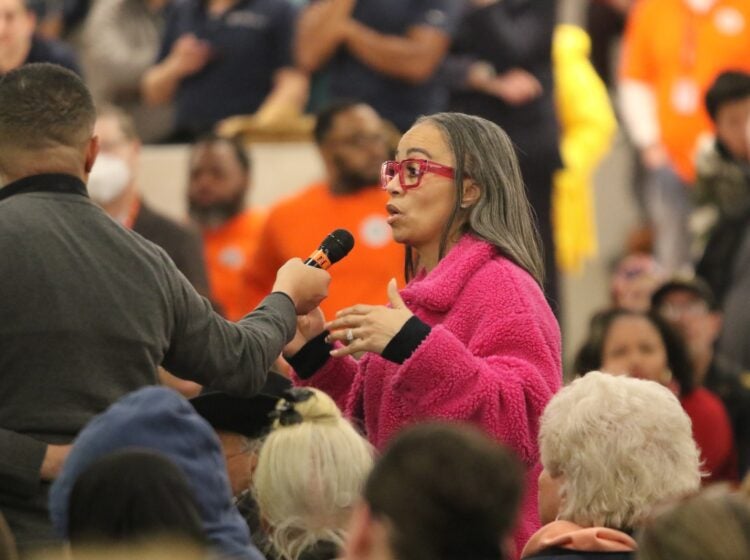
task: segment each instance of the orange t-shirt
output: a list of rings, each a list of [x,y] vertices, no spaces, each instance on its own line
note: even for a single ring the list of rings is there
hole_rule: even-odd
[[[704,95],[718,74],[727,69],[750,71],[750,0],[719,0],[704,14],[693,12],[683,0],[639,0],[630,13],[625,34],[620,72],[622,78],[643,82],[651,86],[655,92],[661,139],[681,177],[690,183],[695,179],[694,160],[697,139],[700,135],[711,130],[712,126],[704,105]]]
[[[224,314],[229,320],[236,321],[252,310],[257,303],[246,281],[248,271],[253,265],[252,259],[257,247],[260,234],[266,218],[266,211],[246,210],[218,228],[204,229],[203,234],[205,254],[212,298],[222,306]]]
[[[270,211],[258,245],[258,252],[254,258],[255,265],[250,271],[249,282],[254,286],[256,302],[271,289],[277,269],[289,259],[294,257],[307,258],[333,229],[344,228],[351,232],[355,240],[354,248],[348,255],[329,269],[332,277],[328,298],[320,305],[327,319],[332,318],[338,310],[357,304],[383,304],[387,302],[387,283],[394,276],[403,287],[404,248],[393,241],[385,209],[388,196],[382,189],[373,187],[348,195],[332,195],[324,182],[311,186],[278,203]]]

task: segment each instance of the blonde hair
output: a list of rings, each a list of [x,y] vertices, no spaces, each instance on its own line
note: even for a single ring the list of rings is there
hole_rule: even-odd
[[[253,489],[262,519],[269,525],[268,538],[280,558],[287,560],[295,560],[307,549],[319,541],[329,541],[341,547],[344,543],[346,527],[352,507],[359,496],[373,463],[373,451],[371,446],[342,415],[333,400],[323,392],[313,389],[294,389],[291,398],[281,401],[277,406],[278,419],[274,423],[273,430],[261,447],[256,470],[253,479]]]
[[[632,528],[642,523],[656,504],[698,491],[701,479],[699,451],[693,439],[690,420],[677,399],[668,389],[654,382],[624,377],[618,377],[594,371],[574,381],[553,397],[542,415],[540,430],[541,463],[552,477],[562,476],[560,518],[585,526],[601,526],[615,528]]]

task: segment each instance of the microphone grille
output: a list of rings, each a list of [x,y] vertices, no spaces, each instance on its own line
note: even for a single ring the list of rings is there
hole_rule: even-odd
[[[347,255],[352,249],[354,245],[354,238],[352,234],[345,229],[337,229],[327,236],[321,245],[321,249],[327,254],[328,258],[332,264],[337,262]]]

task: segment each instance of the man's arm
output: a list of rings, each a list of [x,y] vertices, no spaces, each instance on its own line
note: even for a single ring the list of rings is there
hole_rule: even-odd
[[[425,25],[420,25],[410,28],[404,36],[385,35],[371,29],[351,19],[345,27],[345,44],[352,54],[365,64],[377,71],[389,76],[401,79],[410,83],[421,83],[431,77],[446,54],[450,45],[450,36],[440,29]]]
[[[148,105],[157,105],[167,103],[173,99],[179,86],[183,79],[202,70],[208,62],[211,55],[211,46],[206,42],[198,39],[190,34],[181,36],[174,44],[168,56],[147,71],[144,75],[141,86],[143,98]]]
[[[302,113],[307,102],[309,94],[309,80],[307,75],[293,68],[286,67],[278,70],[274,76],[274,86],[258,109],[255,114],[255,123],[262,124],[283,121],[286,116],[292,115],[296,116]]]
[[[344,40],[346,28],[355,4],[355,0],[322,0],[312,3],[304,9],[299,18],[294,41],[294,57],[296,66],[306,72],[311,73],[320,69],[331,57]]]
[[[297,314],[305,314],[318,305],[327,294],[330,276],[327,272],[304,265],[300,259],[292,259],[279,269],[272,293],[263,300],[258,307],[236,323],[227,321],[213,311],[206,299],[200,297],[169,260],[166,262],[168,277],[173,294],[175,322],[168,351],[162,365],[174,375],[234,394],[248,396],[255,394],[264,383],[266,374],[285,346],[295,335]]]
[[[41,480],[52,480],[58,476],[70,449],[71,445],[50,445],[31,437],[10,430],[0,429],[0,492],[23,496],[32,496],[36,494]]]

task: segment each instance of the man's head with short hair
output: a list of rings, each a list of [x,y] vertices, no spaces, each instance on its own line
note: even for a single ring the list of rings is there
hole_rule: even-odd
[[[190,156],[188,199],[190,214],[199,225],[206,227],[218,227],[242,211],[249,186],[251,163],[245,148],[239,140],[210,135],[200,139],[193,145]]]
[[[347,100],[341,100],[330,105],[318,114],[313,134],[328,172],[331,190],[340,194],[356,192],[364,188],[377,186],[379,182],[380,166],[389,156],[388,138],[383,121],[372,107],[362,102]]]
[[[355,510],[344,557],[348,560],[370,560],[374,558],[450,560],[457,558],[505,558],[503,546],[513,528],[522,496],[524,475],[521,465],[512,452],[473,427],[446,423],[426,423],[407,428],[393,440],[377,463],[366,483],[362,503]]]
[[[96,113],[92,98],[87,88],[76,74],[57,65],[41,63],[26,65],[0,78],[0,176],[15,179],[43,172],[56,172],[74,174],[85,179],[92,166],[98,150],[98,142],[92,137]]]
[[[716,135],[722,147],[735,159],[742,161],[748,161],[750,148],[746,135],[746,128],[750,115],[750,74],[739,71],[726,71],[719,74],[705,95],[705,106],[716,126]]]

